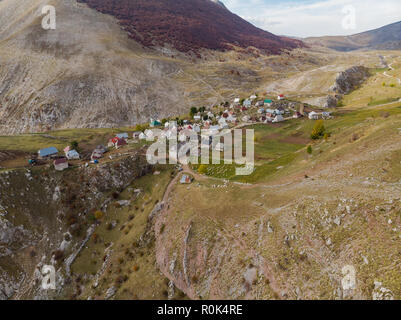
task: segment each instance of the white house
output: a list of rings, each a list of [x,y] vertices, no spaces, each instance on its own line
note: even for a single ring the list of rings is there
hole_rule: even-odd
[[[249,99],[246,99],[245,101],[244,99],[243,106],[248,108],[251,107],[252,103],[253,102]]]
[[[275,123],[281,122],[284,121],[284,120],[283,116],[279,114],[280,115],[278,115],[274,118],[272,122]]]
[[[252,101],[258,98],[257,97],[254,93],[254,95],[251,95],[249,99]]]
[[[308,118],[311,120],[316,120],[320,119],[320,114],[315,112],[316,111],[313,111],[309,113]]]
[[[284,110],[276,109],[275,109],[273,113],[277,115],[280,115],[284,114]]]
[[[234,101],[234,103],[239,103],[240,102],[240,98],[235,98]]]
[[[71,150],[67,152],[66,156],[68,160],[76,160],[80,159],[80,157],[79,153],[75,150]]]
[[[143,140],[146,139],[146,135],[142,132],[141,132],[138,137],[139,140]]]

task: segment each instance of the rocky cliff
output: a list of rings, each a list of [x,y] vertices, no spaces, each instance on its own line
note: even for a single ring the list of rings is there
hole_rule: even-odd
[[[356,89],[360,85],[361,85],[366,78],[370,75],[368,69],[362,66],[354,66],[338,74],[335,83],[331,89],[335,92],[339,94],[347,94]]]
[[[359,87],[366,79],[370,76],[369,69],[363,66],[354,66],[339,73],[336,78],[334,85],[329,89],[335,94],[328,95],[323,104],[323,108],[333,108],[337,107],[343,96],[343,95],[348,94]]]

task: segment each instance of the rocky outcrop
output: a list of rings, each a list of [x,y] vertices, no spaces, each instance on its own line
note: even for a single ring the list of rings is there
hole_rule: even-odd
[[[369,76],[369,71],[366,67],[360,66],[354,66],[338,74],[335,83],[331,89],[332,91],[342,95],[347,94],[354,90],[366,80]]]
[[[327,96],[326,101],[324,103],[323,107],[326,108],[336,108],[341,100],[342,99],[342,95],[341,95],[335,94],[337,95],[331,95]]]
[[[336,108],[339,104],[344,95],[348,94],[359,87],[369,76],[369,71],[366,67],[360,66],[354,66],[339,73],[336,78],[334,85],[329,90],[335,93],[329,95],[323,99],[320,105],[325,108]]]

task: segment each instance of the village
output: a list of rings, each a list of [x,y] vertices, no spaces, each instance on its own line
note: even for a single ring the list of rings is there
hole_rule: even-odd
[[[196,108],[192,107],[188,115],[173,119],[150,119],[149,124],[137,125],[133,131],[119,133],[108,140],[107,145],[98,145],[94,148],[89,157],[82,157],[77,149],[77,145],[66,146],[61,152],[53,145],[40,150],[28,160],[28,165],[33,166],[52,163],[55,170],[62,171],[69,168],[69,162],[87,165],[91,164],[98,165],[102,158],[112,159],[112,155],[106,155],[113,150],[118,150],[130,145],[148,141],[154,141],[156,137],[154,129],[162,130],[161,136],[167,139],[177,137],[179,141],[177,148],[177,154],[184,142],[188,140],[188,133],[197,135],[202,148],[211,148],[220,152],[224,151],[224,144],[218,141],[212,144],[212,137],[220,134],[222,130],[230,130],[260,124],[273,125],[293,119],[299,119],[304,118],[312,120],[327,119],[332,118],[331,112],[317,112],[310,107],[298,102],[287,100],[284,95],[278,95],[276,99],[269,98],[259,99],[258,95],[254,94],[245,99],[235,98],[232,103],[224,102],[217,106]]]

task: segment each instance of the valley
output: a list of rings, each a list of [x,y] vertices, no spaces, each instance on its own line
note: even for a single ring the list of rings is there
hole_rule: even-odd
[[[253,124],[256,137],[256,170],[251,176],[239,177],[227,175],[231,169],[218,169],[212,165],[203,175],[186,166],[181,174],[172,166],[153,168],[152,172],[125,185],[114,195],[113,191],[103,191],[107,205],[102,207],[102,216],[97,219],[91,218],[94,210],[81,217],[83,226],[96,226],[88,241],[71,266],[71,275],[64,274],[65,257],[58,261],[63,281],[62,289],[56,293],[31,290],[36,287],[22,281],[25,294],[17,288],[11,298],[49,295],[54,298],[99,299],[323,299],[373,299],[384,287],[396,300],[400,295],[398,244],[401,238],[400,201],[400,154],[401,102],[393,102],[377,105],[366,105],[366,93],[376,92],[383,100],[392,98],[400,88],[383,86],[384,72],[397,76],[401,66],[397,57],[389,59],[394,69],[390,71],[381,70],[369,77],[360,88],[344,96],[344,105],[333,112],[333,119],[323,121],[329,138],[313,141],[309,137],[314,121],[306,119],[292,120],[274,125]],[[98,144],[116,134],[112,129],[74,129],[31,135],[1,137],[1,150],[18,149],[13,141],[18,141],[22,152],[31,152],[50,143],[60,147],[75,138],[83,148]],[[139,152],[143,144],[135,144],[111,153],[112,159],[107,158],[85,169],[84,161],[57,176],[49,166],[26,169],[2,169],[1,177],[23,176],[26,171],[34,176],[48,176],[64,189],[78,172],[89,170],[94,173],[107,167],[118,168],[127,154]],[[33,213],[24,209],[24,215],[16,214],[4,199],[13,189],[2,189],[2,206],[7,212],[6,219],[32,233],[36,229],[22,221]],[[349,264],[356,268],[357,287],[347,292],[341,289],[342,268]],[[196,179],[190,186],[177,183],[183,173],[191,175]],[[29,244],[20,244],[17,257],[29,254]],[[78,248],[85,229],[80,236],[73,235],[72,248]],[[29,263],[20,272],[31,274],[35,264]],[[52,258],[49,249],[43,248],[46,260]],[[46,200],[64,210],[53,195],[53,200]],[[62,222],[60,227],[71,234],[71,228]],[[93,174],[83,173],[80,179],[88,179]],[[121,185],[114,171],[112,181]],[[312,145],[312,154],[306,152],[306,145]],[[74,199],[69,204],[77,208]],[[131,128],[122,128],[117,131],[122,132]],[[11,186],[18,180],[11,178]],[[3,262],[2,269],[7,270]]]
[[[274,35],[256,28],[237,16],[233,16],[222,3],[193,0],[197,12],[187,16],[188,2],[168,2],[170,7],[155,1],[136,1],[144,17],[133,13],[132,2],[108,0],[32,0],[28,5],[18,0],[2,0],[0,4],[0,300],[54,299],[59,300],[309,300],[401,300],[401,58],[393,32],[379,44],[376,35],[382,35],[388,28],[360,36],[308,39],[304,42]],[[162,129],[166,136],[174,131],[204,129],[219,132],[224,129],[254,129],[255,167],[251,175],[236,175],[234,164],[149,164],[146,155],[152,128]],[[49,2],[57,8],[57,30],[45,31],[40,28],[40,6]],[[47,265],[55,266],[56,290],[42,288],[43,269]],[[199,30],[182,31],[189,21],[196,21],[209,32],[201,39],[192,38]],[[149,13],[157,3],[165,18],[155,22]],[[355,285],[343,286],[348,270],[355,271]],[[213,9],[216,20],[208,27],[208,12]],[[224,26],[243,26],[235,34]],[[179,28],[174,29],[173,17],[179,19]]]

